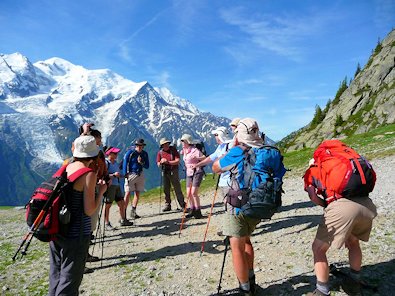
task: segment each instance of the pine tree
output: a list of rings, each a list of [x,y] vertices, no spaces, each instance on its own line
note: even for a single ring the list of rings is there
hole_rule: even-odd
[[[354,79],[361,71],[361,68],[359,62],[357,65],[357,68],[354,75]]]

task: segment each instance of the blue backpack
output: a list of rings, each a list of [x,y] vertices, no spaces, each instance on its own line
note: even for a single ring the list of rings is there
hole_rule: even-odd
[[[281,198],[283,191],[282,186],[283,182],[282,179],[286,172],[283,162],[283,157],[277,147],[265,145],[259,148],[252,148],[247,151],[245,156],[243,165],[244,169],[244,189],[233,188],[229,190],[227,202],[233,206],[240,209],[243,214],[249,217],[259,219],[270,219],[282,204]]]

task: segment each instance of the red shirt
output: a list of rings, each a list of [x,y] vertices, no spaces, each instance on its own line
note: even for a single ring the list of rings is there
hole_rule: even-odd
[[[170,146],[168,151],[165,151],[162,149],[158,152],[157,157],[157,164],[163,158],[167,159],[168,161],[172,161],[176,159],[177,157],[179,160],[180,156],[179,153],[175,147],[174,146]],[[164,164],[164,167],[165,171],[169,171],[171,170],[178,169],[178,164],[176,165]]]

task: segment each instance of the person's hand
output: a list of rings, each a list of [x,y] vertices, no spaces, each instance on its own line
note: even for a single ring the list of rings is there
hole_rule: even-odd
[[[115,172],[114,174],[113,172],[113,176],[117,178],[121,177],[120,176],[120,173],[119,172]]]
[[[169,163],[167,162],[169,161],[165,158],[162,158],[160,161],[161,166],[163,164]]]
[[[140,165],[142,162],[142,160],[141,156],[138,156],[137,160]]]
[[[100,178],[97,182],[97,185],[102,186],[100,185],[105,185],[106,184],[105,180],[101,179]]]
[[[195,169],[197,166],[197,164],[191,164],[190,167],[191,169]]]
[[[104,196],[102,195],[106,192],[107,188],[107,186],[104,182],[104,184],[99,184],[99,188],[98,193],[99,196]]]

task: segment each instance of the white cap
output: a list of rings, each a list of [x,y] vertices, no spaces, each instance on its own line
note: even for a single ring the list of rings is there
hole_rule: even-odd
[[[227,128],[223,126],[219,126],[221,127],[218,127],[210,133],[218,136],[219,140],[223,143],[227,143],[231,141],[231,139],[229,135],[229,132]]]
[[[96,139],[92,136],[88,135],[83,135],[77,138],[76,138],[74,142],[74,146],[73,157],[82,158],[94,157],[98,155],[100,149],[99,148],[96,143]]]

